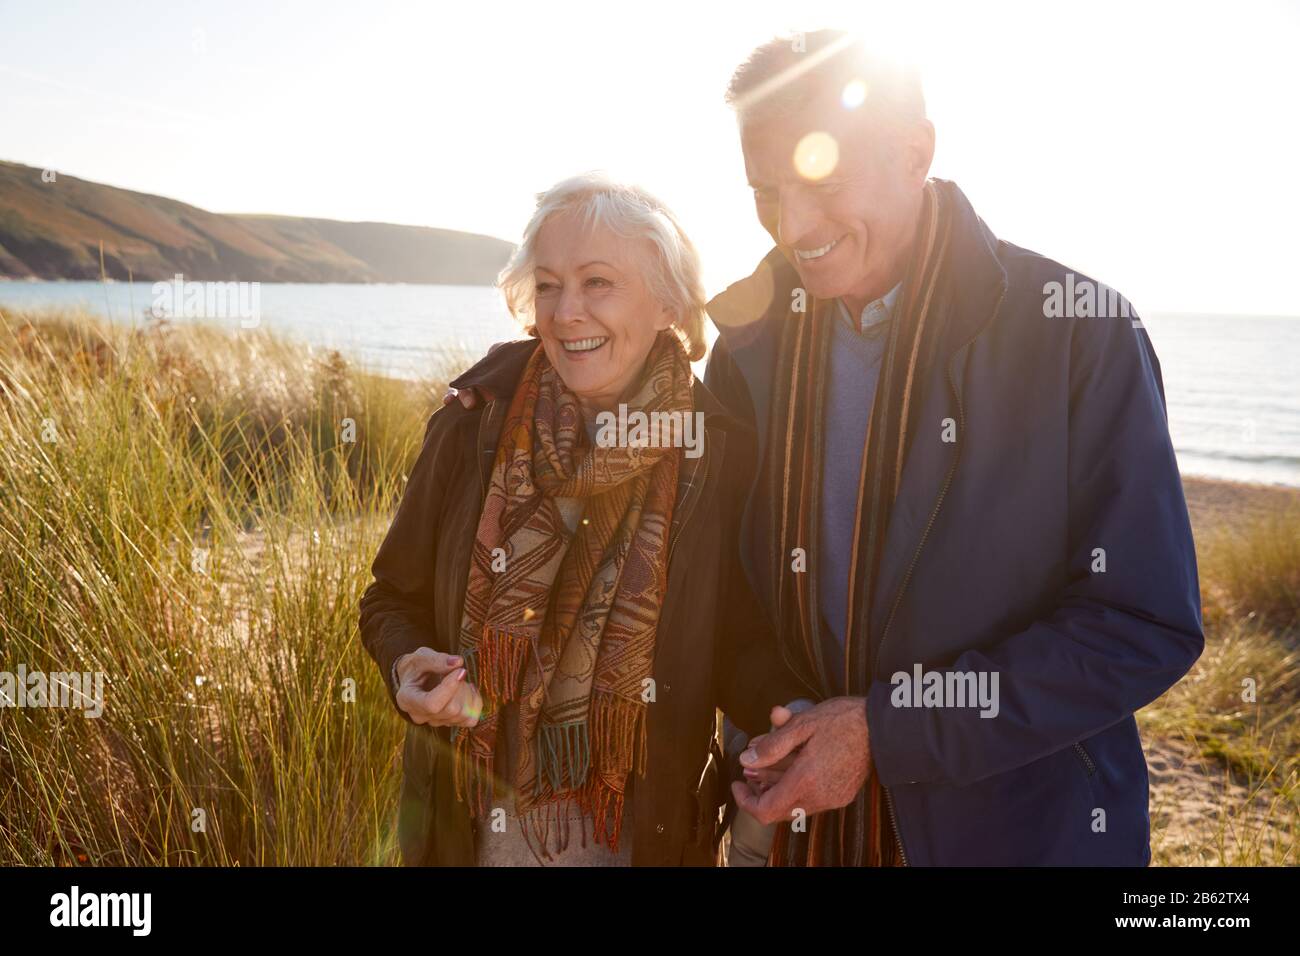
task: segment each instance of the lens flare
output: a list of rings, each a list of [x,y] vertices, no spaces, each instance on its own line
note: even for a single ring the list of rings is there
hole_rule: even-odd
[[[868,93],[868,86],[866,82],[860,79],[854,79],[847,84],[842,91],[841,98],[842,105],[847,109],[852,110],[862,105],[866,100]]]
[[[800,140],[795,149],[793,159],[794,166],[799,175],[808,180],[820,180],[833,172],[838,164],[838,144],[834,137],[823,131],[815,131],[807,134]]]

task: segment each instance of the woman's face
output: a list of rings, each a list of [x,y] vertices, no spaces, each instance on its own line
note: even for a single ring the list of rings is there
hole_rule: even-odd
[[[586,409],[613,410],[636,382],[659,331],[670,327],[674,316],[652,296],[643,278],[643,267],[652,251],[648,240],[628,241],[601,227],[586,227],[575,213],[559,213],[546,220],[537,238],[535,276],[535,320],[537,333],[552,365]]]

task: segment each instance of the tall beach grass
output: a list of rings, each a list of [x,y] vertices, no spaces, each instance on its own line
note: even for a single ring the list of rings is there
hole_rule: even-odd
[[[103,672],[107,681],[101,718],[66,709],[0,708],[0,864],[297,865],[388,864],[398,861],[394,832],[402,728],[357,634],[357,601],[444,382],[472,358],[449,351],[441,374],[421,384],[368,375],[340,356],[256,332],[154,323],[133,330],[62,312],[0,315],[0,670]],[[1201,829],[1175,826],[1179,808],[1152,807],[1155,863],[1296,863],[1300,735],[1296,617],[1300,580],[1300,516],[1285,512],[1261,524],[1226,525],[1197,536],[1208,632],[1206,652],[1185,680],[1138,715],[1147,748],[1177,743],[1200,767],[1190,780],[1208,782],[1214,817]],[[1246,677],[1258,688],[1254,702],[1242,699]]]
[[[76,710],[0,709],[0,864],[326,864],[394,862],[392,818],[400,728],[356,633],[357,605],[374,554],[442,385],[403,383],[362,373],[335,353],[321,353],[260,333],[154,323],[132,332],[79,315],[7,315],[0,328],[0,669],[106,674],[104,713],[94,720]],[[465,358],[447,356],[448,373]]]

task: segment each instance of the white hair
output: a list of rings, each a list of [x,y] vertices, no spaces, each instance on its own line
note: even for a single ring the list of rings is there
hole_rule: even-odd
[[[602,173],[592,172],[569,178],[539,194],[536,210],[525,229],[522,241],[497,279],[511,314],[525,323],[525,329],[533,335],[536,243],[543,224],[556,213],[574,212],[582,216],[588,227],[601,226],[626,239],[648,239],[656,253],[644,267],[643,278],[654,297],[674,314],[674,326],[691,360],[699,360],[705,353],[704,328],[705,298],[698,252],[671,210],[650,193],[639,186],[619,182]]]

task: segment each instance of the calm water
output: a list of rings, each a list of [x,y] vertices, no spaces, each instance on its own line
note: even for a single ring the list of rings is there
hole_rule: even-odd
[[[1157,350],[1164,377],[1172,436],[1183,473],[1300,486],[1300,318],[1156,314],[1142,319]],[[450,346],[478,353],[494,342],[519,336],[495,289],[476,286],[261,284],[261,325],[272,331],[349,353],[377,371],[405,377],[423,376],[435,368],[439,351]],[[153,301],[149,284],[79,282],[0,282],[0,306],[82,305],[120,321],[138,320]]]
[[[448,348],[464,348],[472,354],[485,351],[492,343],[521,336],[495,290],[481,286],[324,284],[260,283],[260,328],[348,353],[377,371],[404,377],[420,377],[434,370],[441,351]],[[142,321],[153,300],[149,283],[52,282],[0,281],[0,307],[83,306],[120,322]],[[239,329],[238,318],[212,322]]]

